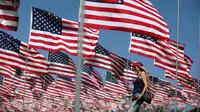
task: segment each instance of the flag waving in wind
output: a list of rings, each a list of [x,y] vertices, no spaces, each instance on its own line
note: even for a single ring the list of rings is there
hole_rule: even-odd
[[[18,15],[18,9],[20,5],[20,0],[1,0],[0,3],[0,28],[2,28],[8,30],[17,31],[18,27],[19,18]]]
[[[78,32],[78,28],[79,24],[76,22],[61,18],[54,14],[41,9],[33,8],[32,9],[32,18],[31,16],[32,22],[31,26],[30,41],[30,46],[37,49],[48,50],[46,51],[55,52],[60,51],[62,50],[73,56],[77,56]],[[89,58],[89,57],[93,57],[95,47],[99,38],[99,31],[94,29],[84,27],[83,48],[83,56]]]
[[[0,32],[0,64],[6,65],[8,66],[22,70],[25,70],[27,65],[27,71],[36,73],[41,74],[47,74],[48,63],[45,57],[34,49],[32,48],[28,48],[28,44],[25,43],[15,38],[8,34],[1,31]],[[26,63],[26,58],[28,59]],[[28,53],[27,51],[28,49]]]
[[[167,25],[165,21],[158,11],[155,8],[148,0],[86,0],[85,3],[85,16],[84,14],[85,22],[84,20],[85,26],[109,30],[117,30],[130,32],[134,32],[136,33],[154,37],[158,39],[168,39],[169,37],[169,30]]]

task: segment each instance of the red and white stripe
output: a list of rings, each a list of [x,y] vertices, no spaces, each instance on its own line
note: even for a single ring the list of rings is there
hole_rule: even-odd
[[[48,70],[48,63],[45,57],[34,49],[32,48],[28,48],[28,45],[26,43],[22,42],[21,41],[20,49],[20,53],[17,53],[12,51],[1,49],[0,50],[0,63],[8,66],[22,70],[25,70],[26,68],[26,56],[27,58],[27,71],[39,74],[46,74],[48,73],[47,68]],[[28,51],[28,56],[27,53],[27,49]]]
[[[121,77],[120,76],[123,72],[124,69],[126,65],[124,64],[126,64],[125,61],[115,54],[110,52],[110,56],[106,56],[98,53],[95,53],[94,57],[89,59],[86,59],[84,62],[84,64],[91,66],[92,66],[105,69],[111,71],[116,74],[117,77]]]
[[[19,0],[1,0],[0,3],[0,28],[8,30],[17,31],[18,27],[19,18],[18,13],[19,4],[20,4]],[[15,1],[17,2],[14,2]]]
[[[49,74],[54,74],[58,75],[65,76],[75,77],[76,73],[76,68],[73,60],[69,57],[69,64],[65,65],[67,64],[63,64],[54,62],[49,62],[49,66],[48,71]]]
[[[30,46],[34,48],[46,50],[51,52],[55,52],[63,50],[64,51],[73,56],[75,56],[77,55],[78,43],[78,25],[80,25],[76,22],[65,19],[62,18],[62,31],[61,35],[54,34],[49,32],[31,29],[30,42]],[[94,56],[94,50],[99,38],[99,31],[97,30],[85,27],[84,28],[84,34],[82,48],[83,46],[82,52],[84,57],[85,57],[89,58]]]
[[[163,18],[160,14],[155,8],[149,1],[133,0],[115,0],[116,3],[108,3],[109,1],[102,0],[99,2],[94,2],[91,0],[86,0],[85,3],[85,13],[84,18],[85,18],[84,22],[86,26],[93,27],[99,29],[99,28],[109,30],[117,30],[130,32],[134,32],[140,34],[148,35],[148,36],[152,35],[157,38],[161,38],[168,39],[169,37],[169,30],[167,25]],[[120,4],[119,1],[123,1]]]

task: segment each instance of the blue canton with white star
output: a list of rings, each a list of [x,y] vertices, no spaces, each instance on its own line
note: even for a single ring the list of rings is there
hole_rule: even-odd
[[[157,44],[158,43],[156,38],[152,37],[139,34],[133,33],[132,32],[132,36],[138,37],[141,38],[152,41],[153,43]]]
[[[49,52],[48,61],[62,64],[68,65],[69,63],[69,56],[66,54],[62,52],[54,52],[56,53],[52,52]]]
[[[83,71],[84,72],[88,74],[91,75],[92,67],[87,65],[83,65],[83,69],[82,67]]]
[[[4,77],[5,76],[0,76],[0,85],[3,85]]]
[[[114,77],[113,76],[111,72],[107,71],[106,76],[106,81],[112,82],[113,83],[118,84],[118,79]]]
[[[112,2],[108,0],[87,0],[85,1],[96,2],[106,3],[119,4],[123,4],[124,2],[124,0],[113,0]]]
[[[10,35],[4,32],[0,31],[0,48],[7,50],[8,50],[19,53],[20,51],[20,44],[21,42],[17,39],[16,39]]]
[[[58,78],[59,78],[66,81],[70,81],[71,83],[72,80],[73,79],[67,76],[58,76]]]
[[[96,47],[95,48],[95,53],[102,54],[103,55],[110,56],[110,54],[108,50],[107,50],[97,43]]]
[[[40,9],[34,8],[32,10],[33,15],[32,13],[33,17],[32,15],[32,29],[36,30],[45,31],[55,34],[61,35],[62,29],[62,19],[54,14]]]
[[[23,72],[21,71],[23,70],[16,69],[15,76],[15,77],[20,78],[21,78]]]

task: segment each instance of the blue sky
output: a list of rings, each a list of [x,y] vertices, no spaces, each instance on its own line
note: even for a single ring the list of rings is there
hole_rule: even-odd
[[[30,19],[30,15],[31,7],[41,8],[42,9],[47,10],[61,17],[74,21],[78,21],[79,0],[59,0],[56,3],[55,0],[23,0],[20,7],[19,12],[20,19],[19,24],[19,28],[17,32],[6,31],[15,37],[27,43],[29,39]],[[179,38],[180,42],[186,44],[185,53],[193,59],[194,63],[192,66],[191,73],[193,77],[198,78],[198,68],[197,70],[198,64],[198,27],[200,6],[198,6],[200,1],[198,0],[182,0],[180,4],[180,36]],[[164,79],[164,70],[153,66],[153,60],[144,57],[139,55],[133,54],[128,53],[129,42],[130,40],[130,35],[128,32],[110,31],[101,30],[100,35],[101,36],[99,42],[102,45],[107,49],[119,55],[132,60],[132,61],[137,60],[141,60],[146,68],[150,72],[152,76],[156,76]],[[159,11],[166,21],[169,27],[170,33],[170,38],[176,41],[176,34],[177,12],[177,0],[150,0],[155,6],[158,11]],[[99,71],[105,79],[105,70],[99,70]],[[76,61],[76,56],[72,58]],[[46,57],[47,53],[43,52]]]

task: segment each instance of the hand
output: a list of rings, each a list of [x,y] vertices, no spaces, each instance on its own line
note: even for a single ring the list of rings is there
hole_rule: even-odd
[[[130,94],[126,95],[126,97],[133,97],[131,96],[133,95]]]
[[[143,96],[143,94],[140,94],[137,99],[138,100],[142,98]]]

